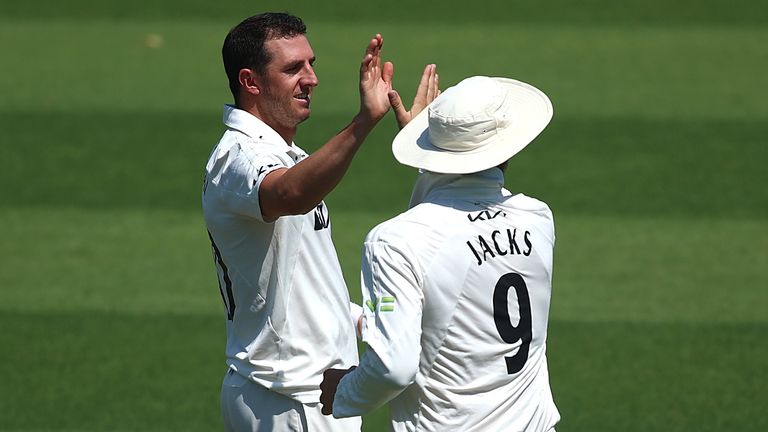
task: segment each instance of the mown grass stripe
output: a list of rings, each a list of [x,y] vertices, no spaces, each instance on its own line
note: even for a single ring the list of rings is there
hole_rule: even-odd
[[[768,121],[690,120],[652,120],[633,118],[558,117],[532,145],[511,160],[507,175],[507,187],[547,201],[558,214],[688,217],[701,218],[763,218],[768,212],[768,175],[762,163],[768,159],[768,149],[763,140],[768,134]],[[218,115],[94,113],[86,112],[75,114],[0,114],[6,145],[0,147],[4,168],[0,173],[0,209],[18,206],[53,206],[101,209],[174,209],[199,211],[203,165],[222,130]],[[381,124],[358,153],[343,182],[327,197],[331,212],[358,210],[393,214],[406,208],[416,171],[397,164],[391,154],[389,143],[396,129],[391,118]],[[302,127],[297,143],[312,152],[347,120],[345,116],[315,116]]]
[[[388,24],[369,21],[344,25],[317,23],[309,35],[317,58],[316,69],[321,84],[314,93],[313,114],[344,115],[346,123],[354,113],[359,99],[356,82],[364,43],[377,31],[386,38],[385,58],[396,63],[395,85],[408,99],[414,90],[424,63],[437,63],[443,88],[471,75],[510,76],[534,84],[546,92],[554,102],[556,120],[560,115],[613,116],[637,116],[643,118],[684,118],[733,119],[768,118],[768,107],[756,88],[768,88],[768,58],[763,54],[768,41],[767,27],[655,27],[627,28],[621,24],[609,26],[465,23],[460,25],[437,22]],[[0,75],[0,109],[63,112],[110,110],[219,114],[222,104],[231,101],[220,59],[220,45],[231,24],[187,22],[144,22],[82,21],[74,20],[61,22],[0,21],[0,50],[4,53]],[[53,68],[61,85],[41,87],[28,78],[28,70]],[[47,49],[50,40],[56,40],[56,50]],[[412,34],[422,34],[415,41]]]
[[[583,23],[616,23],[641,25],[656,24],[759,24],[768,22],[768,14],[758,1],[750,0],[679,0],[671,3],[660,0],[630,0],[619,3],[606,0],[585,0],[576,5],[566,0],[554,0],[545,7],[533,0],[522,0],[512,3],[502,0],[486,0],[480,9],[473,4],[457,0],[445,0],[437,6],[429,2],[417,3],[395,0],[378,5],[374,18],[384,22],[423,22],[427,20],[457,24],[469,22],[500,22],[512,24],[539,22],[562,24]],[[71,0],[65,3],[49,0],[43,0],[33,4],[22,2],[4,2],[0,7],[0,16],[17,19],[22,18],[42,19],[68,17],[78,19],[104,18],[114,20],[140,19],[145,20],[161,19],[202,21],[223,20],[234,24],[245,16],[267,10],[286,10],[285,2],[277,0],[262,0],[256,5],[245,0],[231,0],[226,8],[201,0],[151,2],[147,1],[125,2],[114,0],[93,3],[86,0]],[[290,12],[303,16],[308,22],[329,21],[345,24],[373,18],[370,13],[353,0],[336,0],[332,6],[310,3],[288,5]]]
[[[768,322],[768,311],[758,306],[768,303],[768,293],[763,286],[768,277],[768,225],[764,220],[710,220],[577,216],[561,213],[555,217],[557,233],[552,318],[586,322],[614,320],[666,322]],[[55,209],[0,211],[0,226],[4,227],[4,239],[0,246],[0,310],[43,311],[117,311],[127,313],[196,313],[224,317],[210,245],[201,216],[197,212]],[[361,247],[365,233],[391,213],[337,211],[333,213],[335,242],[352,298],[360,302],[359,276]]]
[[[0,430],[119,430],[175,430],[206,431],[220,429],[217,398],[224,370],[222,318],[192,314],[134,315],[107,312],[71,313],[23,313],[0,311],[0,383]],[[626,323],[618,320],[587,323],[555,319],[550,322],[548,352],[552,389],[563,418],[559,431],[621,431],[691,430],[711,432],[727,430],[758,431],[768,428],[768,420],[761,414],[768,397],[761,385],[768,379],[763,363],[768,354],[768,346],[762,342],[767,324],[715,324],[704,321],[686,324]],[[379,416],[364,426],[366,432],[388,431],[386,423]]]

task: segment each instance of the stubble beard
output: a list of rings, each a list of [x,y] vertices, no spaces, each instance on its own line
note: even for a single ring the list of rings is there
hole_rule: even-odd
[[[294,98],[287,99],[276,97],[271,94],[266,94],[266,112],[273,124],[273,128],[278,127],[278,128],[295,130],[300,123],[308,119],[310,115],[309,109],[305,115],[300,115],[294,106]]]

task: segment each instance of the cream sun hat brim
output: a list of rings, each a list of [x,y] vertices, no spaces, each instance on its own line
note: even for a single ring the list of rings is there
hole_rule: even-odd
[[[542,132],[553,116],[553,109],[549,98],[541,91],[527,83],[507,78],[477,76],[466,79],[442,93],[426,108],[407,124],[393,140],[392,150],[395,157],[401,164],[437,173],[462,174],[478,172],[501,164],[522,150]]]

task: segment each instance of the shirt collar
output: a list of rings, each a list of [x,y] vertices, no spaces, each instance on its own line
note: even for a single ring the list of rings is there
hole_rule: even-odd
[[[501,169],[494,167],[476,173],[468,174],[442,174],[421,170],[414,186],[409,208],[411,208],[429,199],[433,199],[442,195],[445,191],[459,189],[470,191],[473,195],[479,198],[491,194],[510,194],[503,188],[504,182],[504,176]]]
[[[224,106],[223,117],[224,124],[230,128],[235,129],[243,133],[256,140],[262,141],[275,144],[283,144],[291,148],[294,143],[286,143],[284,139],[273,129],[256,116],[244,110],[228,104]]]

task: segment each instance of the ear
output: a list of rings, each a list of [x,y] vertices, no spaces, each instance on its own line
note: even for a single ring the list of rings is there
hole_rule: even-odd
[[[257,74],[250,69],[243,68],[239,71],[238,78],[240,85],[244,91],[250,94],[254,95],[258,95],[260,92],[260,87],[258,82],[256,78]]]

